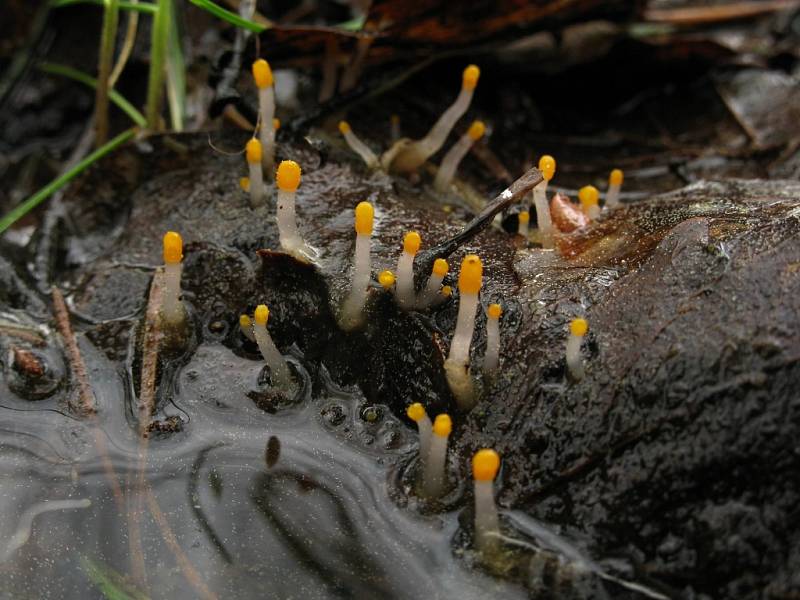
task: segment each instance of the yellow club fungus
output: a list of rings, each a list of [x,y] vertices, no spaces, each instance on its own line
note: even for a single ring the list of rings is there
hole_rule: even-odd
[[[579,190],[578,195],[584,214],[594,221],[600,214],[599,201],[599,192],[594,186],[588,185],[583,187]]]
[[[530,215],[528,211],[521,211],[518,215],[518,235],[522,236],[526,240],[528,239]]]
[[[390,137],[392,144],[399,140],[401,136],[400,121],[400,117],[396,114],[392,114],[390,118]]]
[[[448,189],[456,171],[460,163],[473,144],[483,136],[485,132],[485,124],[481,121],[476,120],[472,124],[467,132],[453,146],[443,158],[435,179],[434,188],[440,192],[444,192]]]
[[[416,141],[402,139],[385,155],[384,166],[403,173],[412,173],[430,157],[442,147],[448,135],[456,123],[467,111],[471,102],[480,74],[479,67],[470,64],[464,71],[462,77],[462,88],[456,100],[443,114],[424,138]]]
[[[269,314],[269,308],[262,304],[257,306],[254,315],[254,322],[253,327],[255,339],[261,353],[266,363],[270,370],[271,380],[274,387],[286,390],[290,387],[291,378],[287,362],[277,348],[272,339],[266,327]]]
[[[246,314],[241,314],[239,320],[239,325],[241,333],[250,341],[255,342],[255,336],[253,332],[253,323],[250,317]]]
[[[407,416],[416,423],[419,434],[419,452],[421,472],[424,472],[424,467],[429,451],[432,432],[432,423],[422,404],[417,402],[409,405],[406,411]]]
[[[165,323],[171,326],[177,326],[183,323],[186,315],[184,306],[181,300],[181,283],[183,251],[183,243],[180,234],[169,230],[163,237],[164,281],[164,291],[161,312],[162,317]]]
[[[474,403],[474,389],[468,368],[469,352],[475,324],[477,307],[479,302],[479,292],[482,285],[482,264],[480,258],[475,255],[467,255],[462,262],[458,282],[460,295],[457,321],[448,357],[445,363],[446,376],[451,390],[462,410],[468,410]]]
[[[440,414],[434,420],[428,453],[424,463],[422,487],[423,494],[430,498],[439,498],[446,489],[446,462],[448,438],[452,430],[452,420],[447,414]]]
[[[582,341],[588,330],[588,323],[586,319],[580,318],[576,318],[571,321],[570,326],[570,332],[566,346],[566,362],[571,376],[576,380],[581,380],[584,375],[584,367],[581,352]]]
[[[495,303],[488,306],[486,311],[487,321],[487,329],[486,348],[483,367],[484,373],[488,374],[492,373],[497,369],[499,362],[500,336],[499,321],[502,312],[502,308],[500,304]]]
[[[363,159],[368,168],[374,168],[378,166],[378,157],[365,143],[358,138],[352,130],[348,122],[344,121],[340,121],[338,126],[340,132],[343,136],[349,147]]]
[[[486,551],[496,544],[500,533],[498,513],[494,498],[494,487],[493,483],[500,466],[500,457],[493,449],[481,449],[473,456],[472,465],[474,484],[475,512],[475,540],[477,548],[481,551]]]
[[[390,270],[383,270],[378,277],[378,281],[385,291],[390,291],[395,284],[396,279],[394,273]]]
[[[434,262],[431,274],[418,302],[419,308],[425,308],[433,304],[439,295],[443,279],[449,270],[449,266],[446,260],[442,258],[438,258]]]
[[[444,285],[441,290],[432,303],[431,306],[434,307],[438,306],[452,297],[452,287],[448,285]]]
[[[549,182],[554,176],[556,168],[556,161],[551,155],[544,155],[539,159],[538,167],[543,175],[543,181],[533,188],[533,202],[536,212],[540,241],[543,248],[548,249],[554,248],[553,228],[549,204],[547,197],[547,189]]]
[[[283,160],[277,169],[276,180],[278,189],[277,202],[277,222],[281,247],[288,253],[303,260],[309,260],[315,258],[316,252],[304,242],[297,229],[295,208],[296,196],[296,191],[299,186],[301,178],[301,168],[296,162],[289,160]]]
[[[624,177],[623,171],[619,169],[613,169],[609,176],[609,183],[606,195],[606,199],[605,206],[610,209],[615,208],[619,205],[619,196]]]
[[[374,207],[368,202],[360,202],[356,207],[354,213],[354,219],[356,235],[352,283],[350,291],[342,307],[340,323],[343,329],[351,329],[363,323],[363,309],[366,302],[371,270],[370,243],[373,229],[374,213]]]
[[[254,208],[261,206],[264,202],[265,198],[265,191],[263,182],[262,159],[262,143],[257,139],[253,138],[246,143],[246,155],[249,171],[248,188],[251,200],[251,206]]]
[[[259,117],[261,125],[259,129],[259,138],[263,147],[262,164],[265,171],[271,174],[274,167],[275,143],[275,128],[273,124],[275,109],[275,97],[273,73],[268,62],[263,59],[257,59],[252,66],[252,70],[255,82],[258,89],[259,105]]]
[[[397,266],[396,296],[399,304],[402,309],[407,310],[414,308],[416,300],[415,294],[414,283],[413,263],[415,256],[419,250],[421,243],[420,235],[415,231],[411,231],[404,236],[403,247]]]

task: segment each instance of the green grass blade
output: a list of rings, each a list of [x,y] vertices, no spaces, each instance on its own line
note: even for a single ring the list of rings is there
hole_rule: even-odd
[[[111,568],[95,562],[87,557],[81,557],[81,564],[82,568],[88,577],[108,600],[147,600],[147,596],[125,582],[123,577]]]
[[[68,66],[54,63],[41,62],[37,64],[37,68],[46,73],[66,77],[74,80],[96,89],[97,83],[96,79],[85,73]],[[114,104],[129,116],[134,123],[143,128],[146,124],[144,116],[127,100],[122,95],[112,89],[108,97]]]
[[[172,0],[158,0],[158,10],[154,16],[151,35],[150,64],[145,112],[148,128],[152,131],[159,131],[161,124],[161,112],[165,74],[165,63],[172,11]]]
[[[243,18],[237,14],[222,7],[209,0],[188,0],[193,4],[209,12],[215,16],[236,26],[257,33],[265,31],[268,27]]]
[[[4,233],[13,224],[32,210],[95,162],[111,152],[134,137],[137,129],[131,128],[120,134],[90,154],[76,165],[44,187],[3,217],[0,221],[0,234]]]
[[[144,13],[153,14],[157,11],[157,5],[149,2],[133,3],[132,2],[120,1],[119,4],[119,9],[136,11]],[[105,0],[53,0],[51,6],[55,8],[64,7],[77,4],[88,4],[103,5]]]
[[[173,5],[172,12],[170,16],[171,22],[168,41],[166,61],[167,73],[166,79],[167,87],[167,95],[172,127],[176,131],[183,131],[184,127],[186,104],[186,78],[185,63],[182,48],[180,32],[177,19],[177,8]]]

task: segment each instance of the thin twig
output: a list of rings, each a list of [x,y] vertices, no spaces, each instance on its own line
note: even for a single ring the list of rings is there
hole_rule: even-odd
[[[95,410],[93,394],[88,381],[87,371],[70,324],[69,315],[62,293],[57,287],[53,286],[51,290],[57,327],[65,344],[71,370],[77,382],[80,400],[80,409],[85,415],[93,414]]]
[[[167,544],[170,548],[187,581],[201,597],[211,600],[215,600],[218,597],[209,589],[180,546],[177,540],[150,487],[148,486],[145,491],[148,506]]]
[[[131,560],[131,574],[139,586],[146,586],[146,572],[142,550],[140,526],[143,509],[143,499],[145,492],[145,473],[147,460],[148,438],[148,430],[155,407],[155,390],[158,360],[158,353],[162,335],[160,328],[160,311],[163,299],[164,279],[163,269],[157,269],[152,279],[146,311],[142,347],[142,364],[139,391],[139,401],[137,406],[139,430],[139,442],[137,472],[135,489],[138,493],[129,512],[128,520],[130,524],[129,541]]]
[[[142,361],[139,400],[138,408],[139,432],[142,437],[146,437],[152,416],[155,410],[155,390],[159,347],[163,336],[160,326],[160,312],[163,299],[164,279],[164,269],[157,269],[152,280],[146,312],[142,346]]]
[[[750,18],[773,12],[795,8],[800,4],[797,0],[765,0],[755,1],[751,0],[721,5],[705,6],[665,9],[655,9],[645,10],[643,17],[645,21],[678,25],[695,25]]]

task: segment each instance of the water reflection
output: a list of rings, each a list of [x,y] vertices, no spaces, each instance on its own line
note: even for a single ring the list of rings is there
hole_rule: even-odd
[[[163,413],[182,415],[182,432],[154,434],[143,447],[128,420],[131,395],[129,373],[119,373],[99,352],[86,351],[87,362],[100,381],[94,390],[101,408],[95,420],[78,420],[59,410],[69,390],[61,389],[51,398],[32,403],[15,396],[1,379],[0,432],[0,539],[9,560],[0,565],[0,586],[9,597],[85,598],[106,585],[133,596],[141,592],[152,598],[242,597],[369,598],[448,598],[525,597],[522,588],[487,576],[456,559],[449,545],[458,528],[455,509],[424,516],[389,499],[395,491],[390,470],[413,453],[414,441],[405,427],[382,405],[368,405],[358,391],[321,385],[313,395],[309,384],[298,401],[280,405],[269,415],[248,398],[247,392],[259,388],[260,361],[236,355],[219,343],[201,344],[187,363],[168,375],[172,385]],[[65,500],[87,508],[49,511],[34,516],[27,542],[10,550],[9,541],[41,503]],[[334,426],[325,415],[336,405],[341,415]]]

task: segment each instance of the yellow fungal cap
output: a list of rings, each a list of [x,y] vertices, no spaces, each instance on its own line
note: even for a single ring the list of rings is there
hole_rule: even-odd
[[[351,128],[348,122],[346,121],[340,121],[338,125],[339,130],[342,135],[344,135],[350,132]]]
[[[480,259],[477,255],[467,255],[463,260],[461,266],[461,270],[459,274],[458,286],[461,293],[470,294],[477,294],[481,288],[482,282],[482,263]]]
[[[609,182],[611,185],[615,185],[619,186],[623,183],[624,177],[623,171],[619,169],[613,169],[609,176]]]
[[[488,316],[493,319],[499,319],[502,313],[502,308],[500,304],[495,303],[489,305],[487,311]]]
[[[519,222],[524,223],[528,223],[530,219],[530,215],[528,211],[521,211],[518,215]]]
[[[403,244],[403,248],[404,252],[414,255],[418,252],[421,244],[421,238],[417,231],[411,231],[404,236]]]
[[[479,120],[475,120],[471,125],[467,133],[470,138],[475,141],[479,140],[483,136],[485,132],[485,124]]]
[[[253,138],[247,142],[246,147],[246,158],[248,163],[253,164],[257,164],[261,163],[262,157],[262,146],[259,140],[255,138]]]
[[[472,463],[473,476],[475,480],[482,481],[492,481],[496,477],[500,464],[500,458],[497,452],[491,449],[481,449],[473,456]]]
[[[266,325],[269,315],[269,310],[267,306],[263,304],[256,306],[254,316],[254,320],[257,325]]]
[[[426,416],[426,412],[424,407],[421,403],[417,402],[412,404],[408,407],[406,412],[408,417],[413,421],[417,422]]]
[[[257,59],[252,66],[252,71],[255,81],[257,87],[261,89],[273,85],[274,81],[271,68],[268,62],[263,59]]]
[[[570,330],[571,334],[575,336],[582,337],[587,333],[588,329],[588,321],[583,318],[576,318],[571,321],[570,326]]]
[[[544,179],[548,181],[552,180],[556,169],[556,161],[552,156],[548,155],[544,155],[540,157],[538,167],[540,171],[542,171]]]
[[[242,314],[239,318],[239,323],[242,328],[246,329],[250,327],[252,323],[250,317],[246,314]]]
[[[441,291],[442,295],[446,297],[450,297],[452,294],[452,287],[448,285],[444,286]]]
[[[169,231],[163,236],[163,256],[165,264],[171,264],[180,263],[183,257],[182,250],[182,238],[177,232]]]
[[[399,124],[400,120],[400,119],[399,115],[395,114],[393,114],[390,116],[390,120],[392,124]]]
[[[388,289],[394,285],[395,281],[395,276],[391,270],[384,270],[379,274],[378,279],[383,288]]]
[[[584,209],[594,205],[597,205],[599,200],[599,192],[594,186],[588,185],[581,188],[578,193],[578,197]]]
[[[446,275],[449,270],[449,266],[447,260],[440,258],[435,260],[432,271],[433,274],[442,277]]]
[[[295,161],[287,160],[283,160],[280,164],[277,170],[277,177],[276,177],[278,188],[283,191],[287,191],[292,192],[296,191],[299,185],[301,177],[301,168]]]
[[[452,430],[452,421],[449,415],[445,414],[441,414],[436,416],[433,425],[433,433],[441,437],[445,437],[449,436]]]
[[[241,177],[239,180],[239,184],[242,190],[246,192],[249,192],[250,185],[250,181],[248,177]]]
[[[372,205],[368,202],[364,201],[359,203],[356,207],[355,212],[355,228],[358,235],[371,235],[373,228],[374,210]]]
[[[470,65],[466,67],[463,73],[462,85],[463,89],[470,91],[474,90],[477,85],[478,80],[480,75],[480,69],[475,65]]]
[[[276,131],[280,129],[281,125],[280,119],[276,118],[273,118],[272,122],[273,124],[273,129]]]

